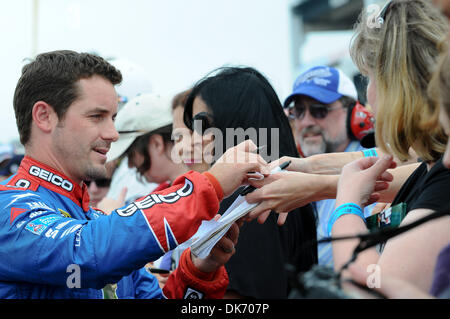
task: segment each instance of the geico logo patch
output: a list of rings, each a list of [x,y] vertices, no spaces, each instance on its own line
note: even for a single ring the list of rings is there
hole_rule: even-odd
[[[180,198],[188,196],[192,194],[194,188],[192,182],[185,177],[185,183],[183,187],[175,192],[164,195],[156,194],[151,194],[143,198],[142,200],[134,202],[130,204],[124,208],[116,210],[117,214],[123,217],[128,217],[133,215],[136,211],[141,210],[148,209],[152,207],[156,204],[166,203],[171,204],[177,202]]]
[[[67,191],[71,192],[73,188],[73,184],[60,176],[46,170],[33,165],[33,166],[30,167],[29,172],[32,175],[40,178],[62,188]]]

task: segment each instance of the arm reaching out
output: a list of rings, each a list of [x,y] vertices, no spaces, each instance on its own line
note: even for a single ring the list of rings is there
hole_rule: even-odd
[[[252,203],[262,202],[249,215],[250,219],[258,218],[259,222],[264,222],[271,210],[279,212],[287,212],[315,201],[336,198],[338,185],[339,175],[329,175],[311,174],[291,171],[281,173],[273,174],[260,181],[249,181],[249,183],[258,189],[246,196],[247,202]],[[377,201],[389,202],[393,199],[400,188],[409,176],[417,167],[418,163],[396,167],[395,162],[391,158],[392,164],[387,172],[381,175],[375,183],[373,191],[374,193],[365,198],[362,204],[367,205]],[[377,157],[368,157],[360,159],[356,162],[365,164],[377,162]],[[273,167],[279,163],[292,158],[285,157],[269,165]],[[296,168],[292,164],[287,169]],[[283,222],[283,219],[279,219],[279,224]]]

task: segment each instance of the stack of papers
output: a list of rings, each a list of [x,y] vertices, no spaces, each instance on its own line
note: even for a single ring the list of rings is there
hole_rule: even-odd
[[[193,236],[189,242],[191,243],[191,251],[195,256],[203,259],[209,255],[211,250],[215,245],[227,232],[234,222],[248,213],[260,203],[250,204],[245,200],[245,196],[239,195],[233,203],[221,217],[217,220],[203,221],[197,232]]]
[[[246,192],[240,192],[245,195],[239,195],[233,203],[217,221],[215,220],[203,221],[197,232],[187,241],[177,247],[183,250],[191,246],[191,252],[197,257],[203,259],[207,257],[217,242],[224,236],[235,221],[249,213],[253,209],[260,203],[249,204],[245,199]],[[270,173],[272,174],[283,171],[292,161],[288,161],[275,168]],[[244,190],[251,191],[248,187]]]

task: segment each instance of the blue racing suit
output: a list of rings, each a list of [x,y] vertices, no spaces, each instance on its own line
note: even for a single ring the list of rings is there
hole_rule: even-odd
[[[85,183],[81,187],[59,172],[27,156],[23,160],[17,173],[0,185],[0,298],[104,298],[106,290],[110,292],[109,297],[130,298],[183,298],[188,290],[198,290],[203,297],[220,297],[227,287],[228,279],[224,266],[220,268],[213,277],[209,276],[207,282],[198,278],[198,271],[193,274],[187,266],[180,267],[170,276],[163,293],[155,277],[146,271],[144,266],[188,239],[194,234],[203,219],[211,219],[217,212],[221,198],[221,187],[211,175],[189,172],[175,180],[172,186],[162,191],[147,195],[107,216],[100,211],[89,207],[89,197]],[[192,265],[190,254],[186,253],[183,265]]]

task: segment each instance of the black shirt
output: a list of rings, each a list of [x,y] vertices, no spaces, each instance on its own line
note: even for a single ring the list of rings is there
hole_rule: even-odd
[[[430,209],[436,211],[449,207],[450,203],[450,170],[443,166],[442,158],[434,164],[432,168],[428,171],[426,163],[422,163],[411,175],[399,191],[391,205],[392,207],[403,202],[407,204],[406,213],[415,209]]]
[[[314,213],[311,205],[307,205],[289,212],[285,225],[281,226],[277,225],[278,214],[272,211],[264,224],[260,224],[255,220],[246,223],[241,227],[238,242],[236,246],[236,252],[225,265],[229,278],[228,289],[250,298],[267,298],[272,299],[287,298],[291,287],[286,267],[287,262],[294,265],[298,271],[304,272],[310,269],[312,265],[317,263],[317,244],[306,245],[316,240],[316,229]],[[219,213],[224,213],[237,196],[238,190],[236,193],[222,201]]]

